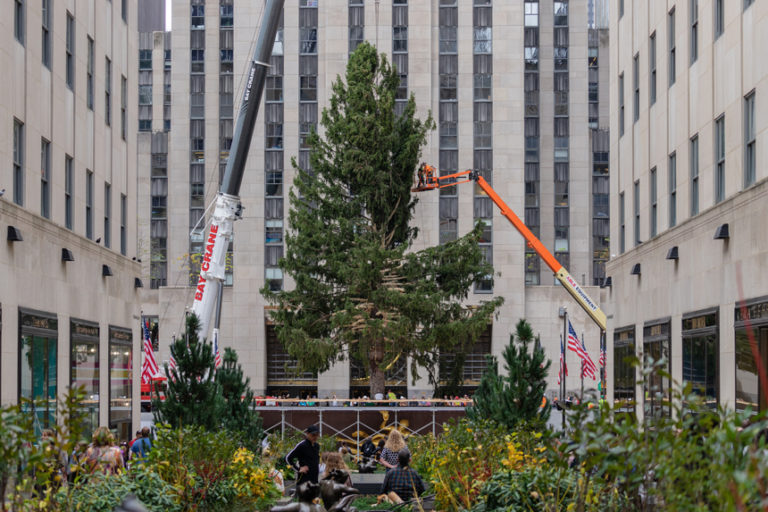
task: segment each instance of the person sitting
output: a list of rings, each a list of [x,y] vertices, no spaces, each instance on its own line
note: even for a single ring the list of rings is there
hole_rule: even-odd
[[[397,466],[398,462],[398,455],[401,450],[407,447],[404,439],[402,435],[398,430],[394,429],[389,434],[386,442],[379,458],[379,462],[389,470]]]
[[[411,455],[408,449],[404,448],[398,452],[398,459],[399,465],[387,472],[381,490],[381,501],[385,495],[386,499],[393,503],[402,503],[418,496],[424,492],[425,488],[423,481],[416,471],[409,467]]]

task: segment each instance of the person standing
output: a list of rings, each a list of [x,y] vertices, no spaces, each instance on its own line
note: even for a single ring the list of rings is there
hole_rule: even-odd
[[[398,454],[402,449],[407,448],[405,441],[402,435],[398,430],[394,429],[389,434],[386,442],[379,458],[379,462],[389,470],[397,466],[398,462]]]
[[[136,463],[141,463],[151,449],[152,447],[150,436],[150,431],[149,427],[143,427],[141,430],[141,437],[136,440],[130,448],[131,456],[131,461],[138,459]]]
[[[296,487],[305,482],[318,483],[319,471],[319,446],[317,442],[319,438],[319,429],[317,425],[311,425],[305,429],[305,439],[298,443],[285,457],[286,463],[297,471],[297,478]]]
[[[85,454],[89,471],[93,473],[97,471],[107,474],[115,474],[124,468],[124,461],[121,453],[119,449],[115,444],[114,437],[107,427],[101,426],[96,429],[92,436],[92,442]]]

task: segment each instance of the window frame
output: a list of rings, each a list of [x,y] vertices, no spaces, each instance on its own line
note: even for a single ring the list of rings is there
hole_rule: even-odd
[[[633,183],[633,187],[634,231],[634,246],[636,247],[641,244],[640,235],[640,183],[639,179]]]
[[[690,201],[689,208],[690,216],[692,217],[698,214],[700,210],[699,206],[699,177],[700,173],[699,150],[699,142],[698,133],[689,139],[689,162],[690,184]]]
[[[689,64],[692,65],[698,60],[698,26],[699,22],[698,7],[698,0],[689,0]]]
[[[675,25],[676,21],[676,12],[674,6],[668,13],[668,22],[667,26],[668,36],[668,87],[670,87],[676,83],[676,29]]]
[[[715,164],[714,171],[714,196],[715,204],[722,202],[725,198],[725,159],[726,155],[725,146],[725,115],[724,113],[714,120],[714,158]]]
[[[107,56],[105,56],[105,107],[104,118],[106,126],[111,126],[112,114],[111,110],[112,74],[112,64],[111,59]]]
[[[65,202],[64,206],[65,212],[65,227],[68,229],[73,230],[74,222],[73,198],[74,190],[74,158],[67,154],[65,156],[65,164],[64,168],[65,172],[64,181],[64,190]]]
[[[657,209],[658,203],[658,198],[657,167],[653,166],[650,170],[649,177],[650,184],[649,185],[649,202],[650,206],[649,217],[649,238],[653,238],[658,234],[657,227],[658,213]]]
[[[44,138],[41,138],[41,201],[40,212],[41,216],[47,219],[51,219],[51,142]]]
[[[677,191],[676,152],[673,152],[668,155],[668,190],[669,194],[668,219],[669,229],[677,225]]]
[[[625,132],[625,114],[624,91],[624,73],[620,72],[618,79],[618,84],[619,120],[619,137],[623,136]]]
[[[744,160],[743,183],[745,189],[756,182],[756,155],[756,129],[755,114],[756,110],[755,103],[755,98],[756,92],[754,89],[744,96],[744,112],[743,116],[744,120]]]
[[[89,110],[94,110],[94,40],[89,36],[87,36],[87,62],[86,85],[86,103]]]
[[[14,203],[20,206],[24,206],[25,186],[25,152],[24,123],[14,117],[13,138],[13,168],[14,172],[13,179],[13,199]]]
[[[640,95],[639,64],[639,52],[634,55],[633,60],[633,123],[635,123],[639,120],[640,116]]]
[[[94,182],[94,172],[86,168],[86,181],[85,185],[86,191],[85,196],[86,236],[89,240],[93,240],[93,224],[94,188],[93,190]]]
[[[74,92],[75,82],[75,31],[76,29],[73,15],[68,10],[66,13],[66,27],[65,50],[66,59],[65,60],[65,79],[67,87]]]
[[[111,248],[111,219],[112,201],[111,184],[105,181],[104,186],[104,222],[102,239],[105,247],[107,248]]]
[[[714,12],[713,26],[714,32],[714,40],[717,41],[724,31],[724,0],[714,0],[713,4]]]
[[[625,194],[622,190],[619,195],[619,227],[620,231],[619,236],[619,250],[620,254],[626,253],[626,230],[625,219],[626,221],[625,212]]]
[[[23,47],[25,44],[25,38],[26,4],[24,0],[15,0],[14,7],[14,34],[16,41],[20,43]]]
[[[656,52],[657,51],[656,44],[656,30],[649,37],[649,103],[652,107],[656,102],[657,96],[657,75]]]
[[[42,0],[41,17],[41,29],[42,33],[41,50],[41,57],[43,65],[50,70],[51,68],[51,17],[51,4],[52,0]]]

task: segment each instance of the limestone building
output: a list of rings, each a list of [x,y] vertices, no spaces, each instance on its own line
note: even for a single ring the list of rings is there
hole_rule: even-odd
[[[435,0],[301,0],[286,2],[241,193],[245,216],[237,223],[223,307],[222,345],[235,347],[257,393],[301,392],[342,397],[366,389],[364,372],[359,364],[346,362],[319,376],[290,374],[290,361],[276,339],[259,288],[291,286],[276,264],[282,254],[288,207],[286,200],[295,174],[290,162],[294,156],[300,165],[308,166],[308,150],[303,141],[327,104],[331,83],[344,73],[349,54],[364,39],[374,44],[394,62],[401,75],[400,100],[413,93],[422,118],[430,109],[437,123],[421,158],[447,173],[477,168],[599,303],[608,251],[608,33],[604,23],[607,3],[542,0],[518,2]],[[168,341],[183,331],[184,311],[192,305],[196,253],[200,253],[206,210],[215,196],[231,143],[234,113],[240,102],[245,71],[260,19],[262,2],[173,1],[172,32],[140,35],[139,242],[144,275],[143,311],[158,327],[160,359],[168,359]],[[469,184],[440,192],[422,193],[415,213],[420,232],[416,250],[454,239],[480,221],[488,227],[481,245],[498,274],[494,284],[479,282],[469,296],[472,303],[499,294],[507,299],[499,314],[470,355],[465,373],[468,383],[477,383],[488,353],[500,354],[519,318],[528,318],[556,365],[563,323],[557,312],[565,305],[578,334],[585,333],[593,359],[597,360],[598,331],[489,199]],[[403,368],[394,368],[387,383],[399,393],[415,396],[432,391],[427,381],[406,382]],[[569,389],[578,388],[578,372],[571,371]],[[554,390],[557,370],[549,377]]]
[[[764,366],[768,355],[768,273],[764,270],[768,251],[765,222],[768,211],[768,169],[766,163],[768,140],[768,70],[764,63],[768,6],[765,2],[680,0],[639,2],[619,1],[611,16],[611,253],[606,273],[611,278],[609,328],[609,393],[615,401],[636,402],[638,414],[666,414],[670,380],[655,378],[643,388],[638,372],[624,362],[627,355],[665,357],[674,381],[688,383],[712,406],[765,408],[766,398],[758,389],[758,377],[749,337],[753,335]]]
[[[136,76],[137,60],[136,1],[128,0],[86,3],[16,0],[1,21],[0,65],[5,73],[0,101],[0,154],[4,163],[0,170],[0,228],[4,239],[0,247],[0,354],[0,403],[13,404],[24,398],[40,400],[35,406],[37,430],[54,423],[56,398],[71,386],[84,386],[90,429],[103,424],[116,430],[122,439],[129,438],[138,425],[140,352],[139,299],[140,267],[136,261],[136,131]]]

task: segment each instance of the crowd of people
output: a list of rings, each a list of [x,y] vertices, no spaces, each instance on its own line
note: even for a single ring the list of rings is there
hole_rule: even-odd
[[[400,430],[392,429],[387,436],[386,441],[382,439],[377,447],[370,437],[365,439],[360,448],[361,459],[358,463],[361,467],[373,463],[378,464],[387,469],[377,502],[401,503],[421,495],[425,489],[423,481],[416,471],[410,467],[411,454]],[[320,435],[318,425],[310,425],[305,431],[305,438],[296,445],[285,457],[285,462],[297,472],[296,489],[306,483],[316,484],[332,480],[339,482],[348,487],[352,487],[351,473],[345,460],[346,448],[341,446],[337,452],[325,452],[321,454],[318,442]]]
[[[258,396],[253,399],[256,406],[267,407],[279,406],[320,407],[437,407],[466,407],[472,404],[472,398],[466,394],[462,396],[449,396],[442,398],[429,398],[423,393],[419,399],[407,398],[403,395],[397,395],[394,391],[390,390],[385,393],[377,393],[372,398],[365,394],[357,394],[354,398],[346,399],[339,398],[334,394],[321,399],[314,395],[306,393],[301,396],[292,396],[288,393],[277,395]]]

